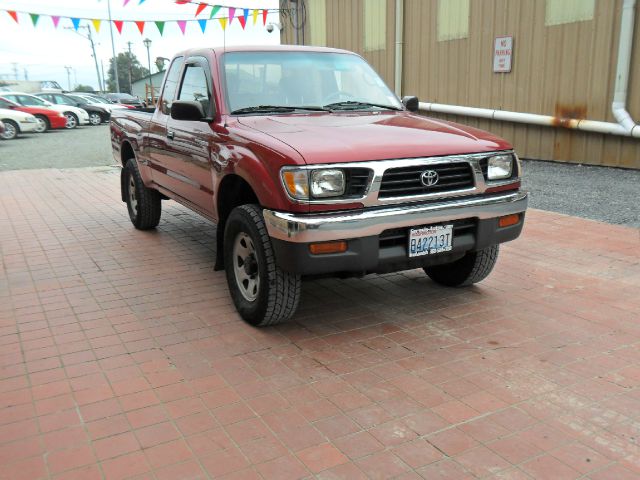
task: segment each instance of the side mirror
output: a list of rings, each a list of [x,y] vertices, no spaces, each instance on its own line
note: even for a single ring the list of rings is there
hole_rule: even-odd
[[[419,102],[418,97],[414,96],[405,96],[402,98],[402,102],[406,109],[411,112],[418,112],[419,108]]]
[[[205,114],[203,106],[200,102],[194,101],[179,100],[172,103],[170,109],[171,118],[178,120],[197,121],[201,121],[205,119]]]

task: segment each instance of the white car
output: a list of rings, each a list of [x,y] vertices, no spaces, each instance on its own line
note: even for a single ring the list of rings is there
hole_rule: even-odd
[[[20,92],[2,92],[3,97],[21,105],[26,106],[44,107],[53,109],[62,112],[67,118],[67,123],[66,128],[71,129],[75,128],[79,125],[90,125],[89,113],[78,107],[67,105],[57,105],[36,96]]]
[[[38,122],[35,116],[30,114],[8,109],[0,109],[0,119],[4,124],[5,130],[0,136],[1,139],[7,140],[16,138],[19,133],[37,132]]]
[[[105,99],[91,95],[82,94],[78,93],[73,93],[73,96],[81,97],[91,104],[96,105],[102,107],[106,109],[110,112],[117,109],[130,109],[127,106],[119,104],[114,104]]]

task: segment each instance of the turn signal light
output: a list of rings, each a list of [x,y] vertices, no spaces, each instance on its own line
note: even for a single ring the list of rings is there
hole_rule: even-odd
[[[347,241],[330,241],[332,242],[315,243],[309,244],[309,249],[311,253],[316,255],[323,254],[342,253],[347,250]]]
[[[511,226],[517,224],[520,220],[520,215],[518,214],[513,214],[505,216],[499,218],[499,227],[506,227]]]

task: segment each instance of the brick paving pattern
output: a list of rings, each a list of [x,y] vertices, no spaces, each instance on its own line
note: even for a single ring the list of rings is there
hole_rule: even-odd
[[[164,203],[163,219],[156,232],[134,231],[120,200],[117,169],[0,172],[0,479],[254,479],[340,478],[515,479],[640,479],[640,233],[636,230],[540,211],[531,211],[522,238],[503,247],[497,270],[480,286],[462,290],[439,288],[418,271],[359,279],[305,282],[302,305],[292,324],[257,330],[242,323],[231,305],[223,272],[213,272],[215,227],[174,203]]]

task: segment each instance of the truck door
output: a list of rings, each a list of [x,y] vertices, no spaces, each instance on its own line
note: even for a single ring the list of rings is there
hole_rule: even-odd
[[[214,210],[213,193],[213,180],[210,153],[215,143],[216,136],[208,121],[198,121],[176,120],[170,117],[167,122],[167,146],[171,156],[171,169],[182,183],[180,195],[208,214],[213,214]],[[178,93],[175,99],[180,100],[197,101],[201,103],[207,118],[213,119],[215,110],[210,66],[207,59],[199,56],[189,58],[185,63]]]

